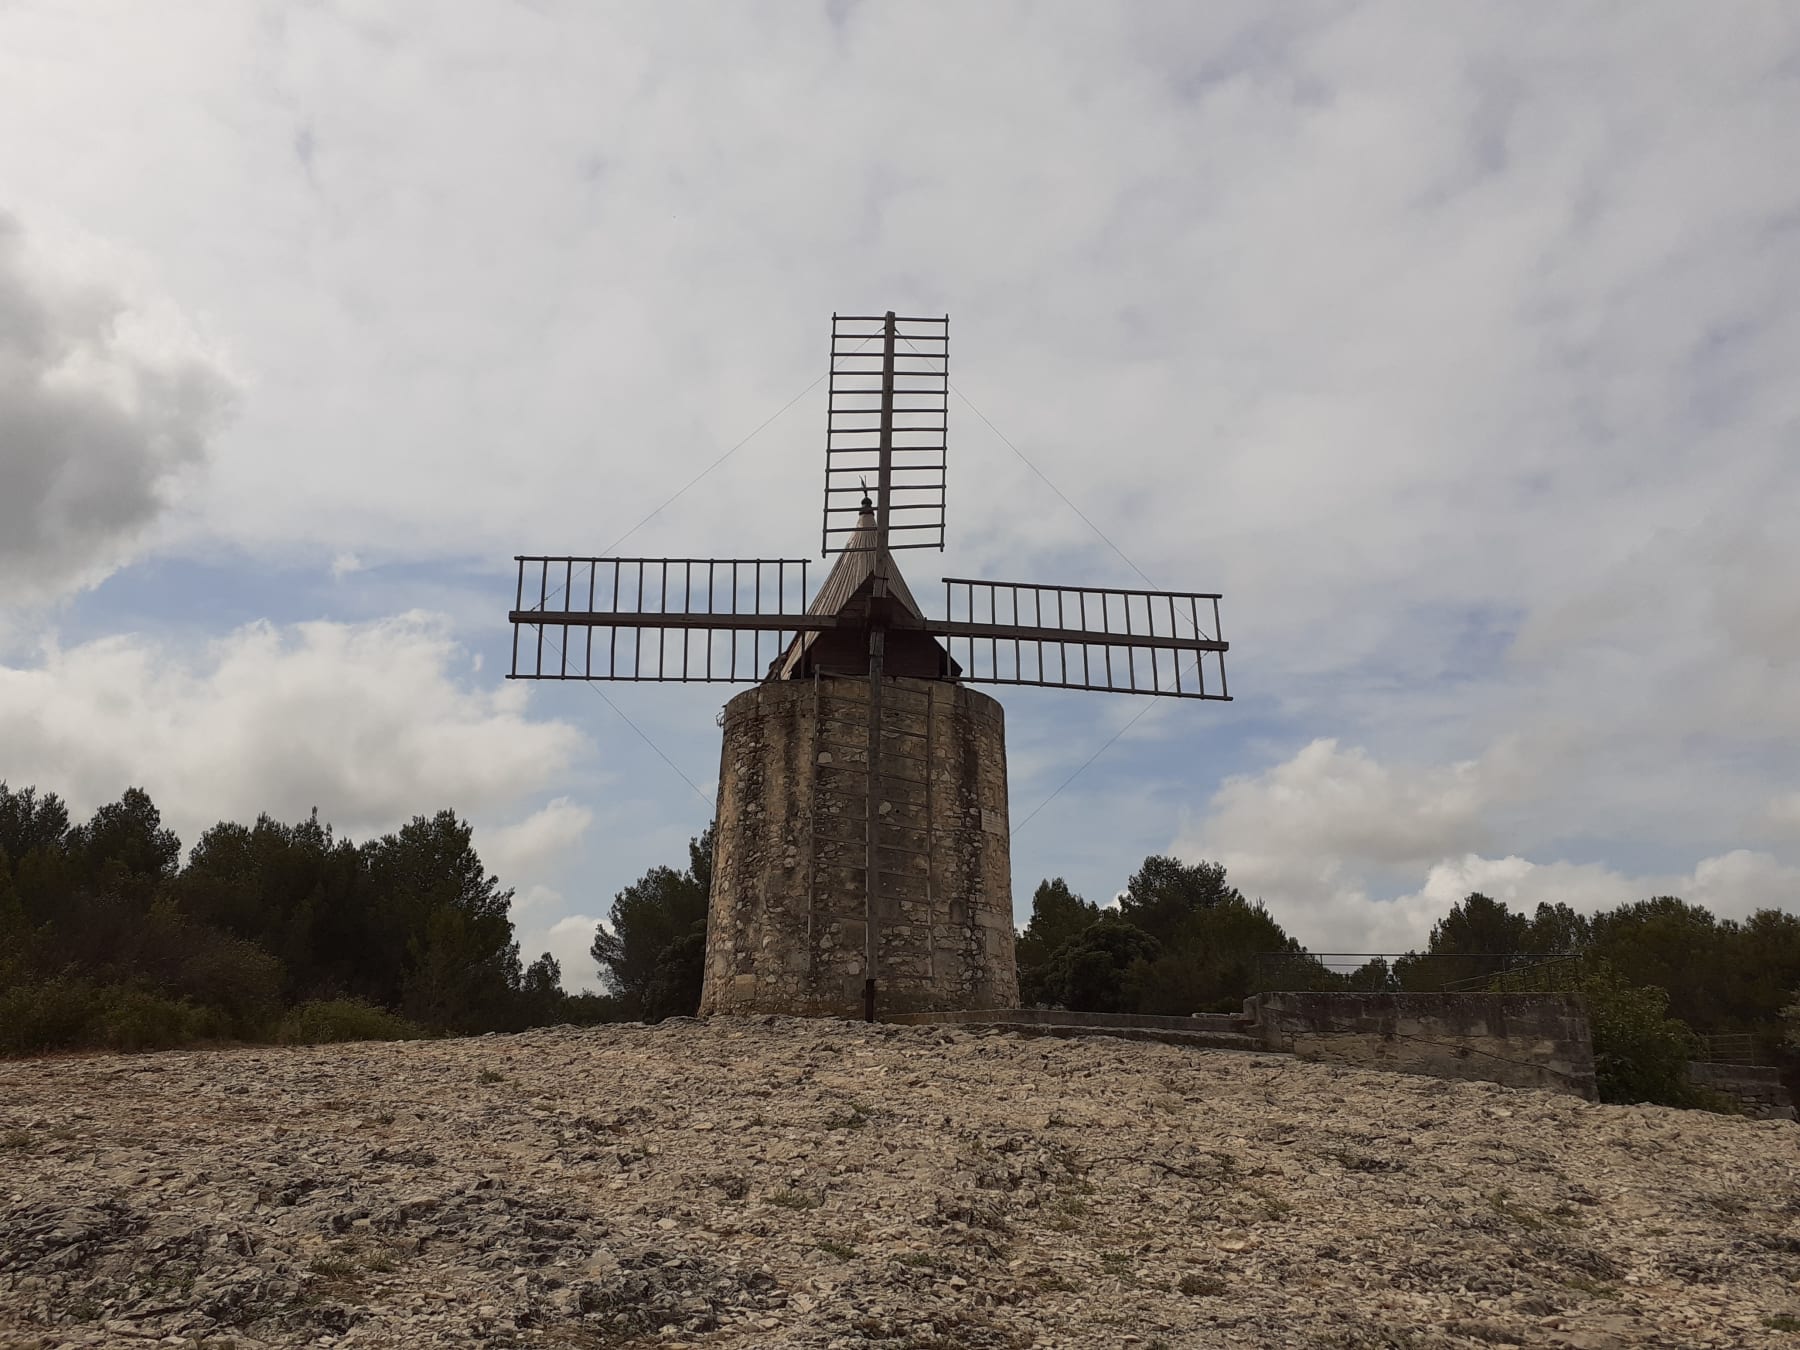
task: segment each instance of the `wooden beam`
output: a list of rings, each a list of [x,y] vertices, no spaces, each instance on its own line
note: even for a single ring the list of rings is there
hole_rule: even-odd
[[[663,629],[693,629],[791,632],[818,632],[843,627],[837,616],[828,615],[712,612],[605,612],[562,610],[514,610],[509,613],[509,623],[539,626]]]
[[[1230,643],[1205,638],[1138,634],[1108,633],[1093,630],[1030,626],[996,623],[926,619],[921,626],[926,633],[940,637],[985,638],[1104,647],[1147,648],[1201,652],[1227,652]]]
[[[721,631],[820,632],[869,626],[860,616],[793,614],[718,613],[610,612],[535,609],[510,611],[510,623],[561,627],[590,627],[632,629],[699,629]],[[1095,630],[932,619],[918,620],[896,611],[888,616],[884,625],[893,629],[919,631],[934,637],[982,638],[1089,646],[1225,653],[1231,648],[1228,642],[1196,637],[1095,632]]]

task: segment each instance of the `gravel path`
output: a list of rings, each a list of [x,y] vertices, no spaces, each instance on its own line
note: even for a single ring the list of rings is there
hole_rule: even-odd
[[[737,1347],[1199,1347],[1800,1346],[1800,1126],[1643,1107],[1607,1107],[1531,1091],[1338,1069],[1275,1057],[1099,1039],[1058,1042],[974,1030],[723,1018],[406,1044],[214,1051],[0,1063],[0,1345]]]

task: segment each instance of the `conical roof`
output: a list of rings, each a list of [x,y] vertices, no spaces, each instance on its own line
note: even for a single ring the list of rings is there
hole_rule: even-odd
[[[874,576],[878,559],[884,564],[889,596],[914,616],[923,619],[923,614],[900,573],[890,550],[876,547],[877,531],[876,519],[870,499],[864,496],[856,527],[832,570],[808,608],[809,615],[840,614]]]
[[[924,614],[900,572],[889,549],[877,546],[877,523],[871,500],[864,496],[856,527],[834,566],[807,609],[809,615],[842,615],[866,609],[878,563],[887,580],[887,593],[891,602],[922,622]],[[771,665],[768,679],[794,679],[823,633],[800,633]]]

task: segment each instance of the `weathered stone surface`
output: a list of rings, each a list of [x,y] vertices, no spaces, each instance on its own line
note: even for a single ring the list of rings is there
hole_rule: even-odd
[[[1761,1119],[1795,1120],[1796,1111],[1783,1083],[1780,1071],[1774,1067],[1697,1061],[1688,1064],[1688,1076],[1695,1084],[1734,1099],[1748,1115]]]
[[[1253,995],[1244,1005],[1250,1034],[1259,1036],[1270,1049],[1292,1053],[1302,1058],[1439,1077],[1476,1079],[1569,1092],[1594,1100],[1597,1096],[1591,1034],[1582,997],[1566,993],[1413,993],[1281,992]]]
[[[1114,1040],[1055,1041],[957,1028],[724,1018],[423,1043],[0,1063],[0,1346],[68,1345],[643,1347],[1187,1347],[1790,1346],[1779,1319],[1800,1314],[1800,1126],[1653,1108],[1596,1106],[1567,1095]]]
[[[733,698],[725,709],[715,857],[701,1013],[855,1015],[863,1009],[869,686],[866,679],[822,678],[761,684]],[[888,1012],[1005,1006],[1016,1002],[1003,714],[997,701],[963,685],[919,679],[885,681],[882,723],[883,791],[876,805],[882,899],[877,915],[879,1008]]]

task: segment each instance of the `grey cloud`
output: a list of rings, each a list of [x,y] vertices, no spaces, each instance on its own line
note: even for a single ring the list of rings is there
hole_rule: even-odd
[[[128,558],[166,505],[176,477],[205,460],[209,437],[230,402],[231,386],[215,365],[163,336],[139,332],[127,299],[91,285],[70,286],[36,275],[19,222],[0,213],[0,567],[9,576],[11,600],[49,597],[95,582]]]
[[[0,18],[0,119],[48,118],[84,149],[89,173],[71,178],[62,144],[0,137],[0,180],[83,221],[117,220],[231,336],[260,382],[192,512],[195,536],[264,556],[501,560],[516,549],[598,551],[818,375],[824,316],[872,304],[954,312],[957,385],[1159,582],[1226,591],[1237,709],[1164,721],[1190,750],[1186,809],[1200,812],[1214,786],[1207,738],[1256,718],[1259,763],[1235,765],[1278,793],[1317,737],[1366,750],[1367,766],[1334,755],[1266,849],[1310,860],[1294,893],[1388,893],[1414,885],[1434,850],[1543,857],[1669,849],[1725,857],[1751,818],[1781,824],[1800,732],[1792,700],[1800,463],[1792,451],[1800,322],[1799,192],[1782,129],[1800,122],[1800,25],[1779,7],[1744,8],[1730,25],[1680,4],[1544,14],[1471,6],[1428,26],[1407,6],[996,4],[945,12],[865,4],[837,23],[818,9],[546,6],[554,21],[435,16],[399,42],[315,7],[257,29],[131,10],[47,84],[26,78],[60,50],[23,9]],[[1126,581],[1120,566],[958,401],[952,404],[951,572]],[[786,552],[817,536],[818,394],[632,539],[642,553]],[[1029,808],[1117,725],[1099,705],[1037,754],[1017,723],[1014,790]],[[660,797],[624,822],[597,817],[586,845],[616,873],[638,867],[644,819],[685,820],[685,789],[648,755],[641,776]],[[703,782],[717,745],[696,707],[641,698],[659,736]],[[1018,857],[1018,876],[1083,865],[1045,818]],[[1097,770],[1062,797],[1084,826],[1101,809]],[[44,317],[27,305],[0,320],[29,349]],[[1249,840],[1257,794],[1242,788],[1232,827]],[[1369,795],[1405,817],[1404,830],[1373,818]]]

